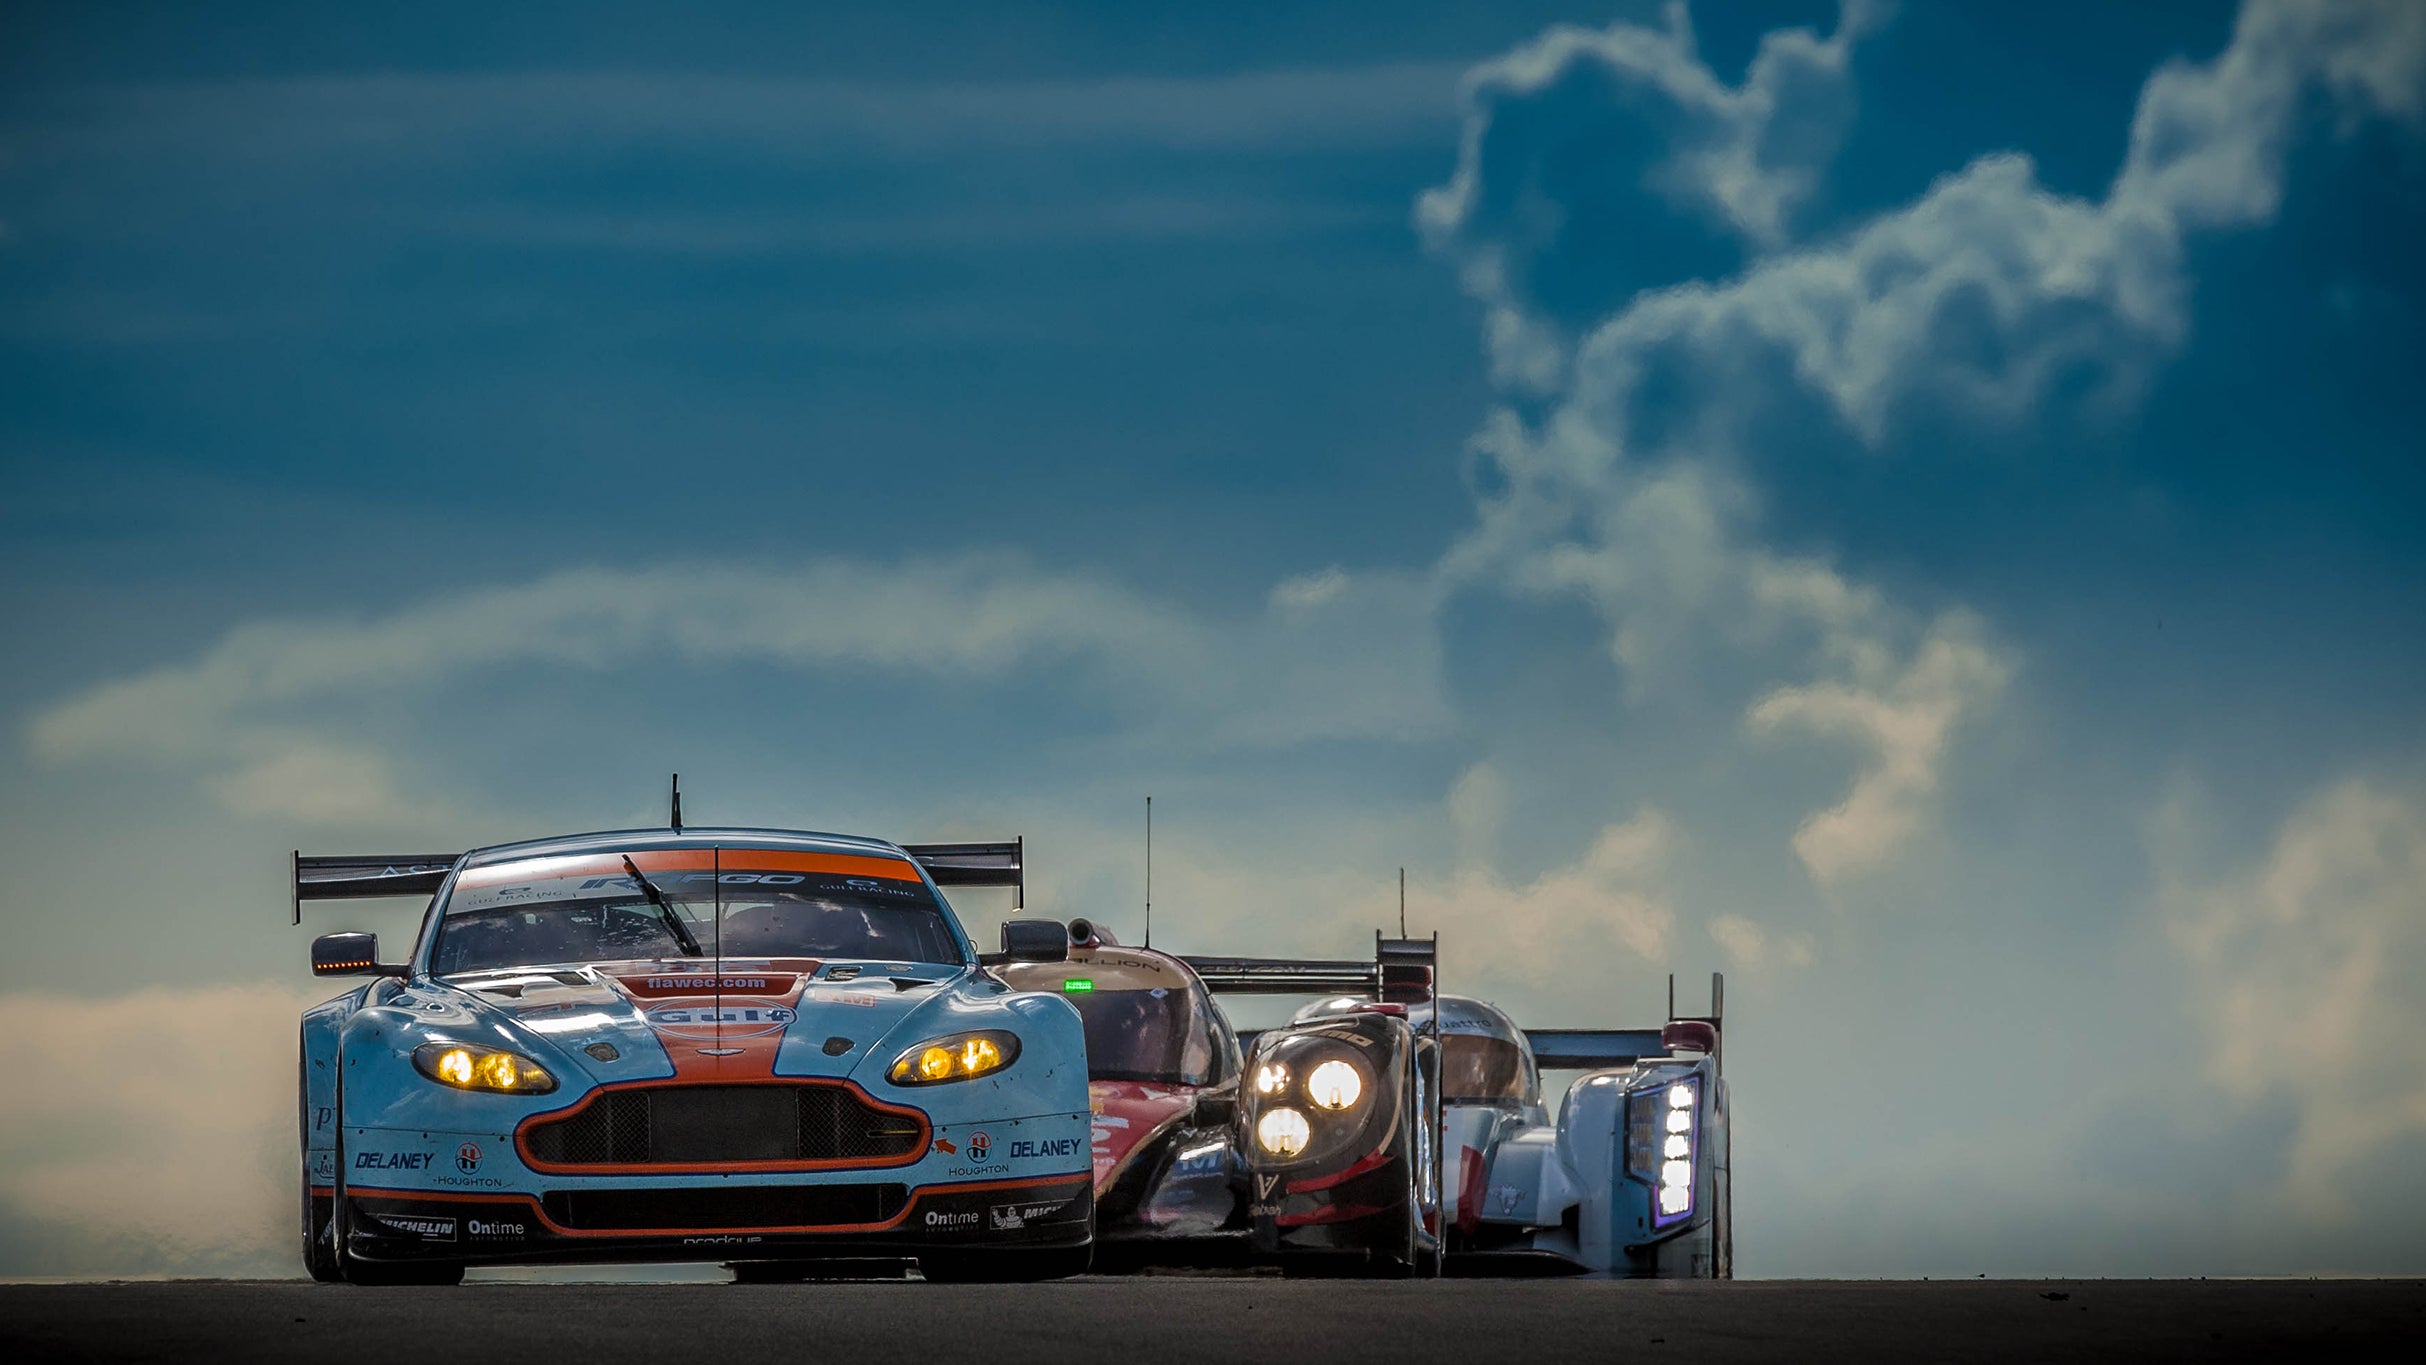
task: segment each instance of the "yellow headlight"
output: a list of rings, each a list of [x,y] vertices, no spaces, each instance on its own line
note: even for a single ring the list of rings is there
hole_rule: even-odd
[[[1258,1067],[1254,1085],[1257,1092],[1266,1095],[1277,1095],[1285,1089],[1288,1081],[1287,1067],[1276,1064],[1266,1064]]]
[[[900,1055],[887,1071],[887,1080],[896,1085],[915,1086],[967,1079],[992,1073],[1010,1064],[1019,1055],[1019,1042],[1014,1034],[997,1030],[985,1030],[930,1040]]]
[[[555,1080],[543,1067],[517,1054],[496,1049],[440,1042],[424,1044],[414,1050],[413,1060],[417,1068],[433,1079],[458,1088],[520,1094],[545,1094],[557,1089]]]

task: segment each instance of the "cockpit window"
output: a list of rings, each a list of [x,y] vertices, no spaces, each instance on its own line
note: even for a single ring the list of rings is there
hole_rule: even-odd
[[[1522,1049],[1510,1042],[1496,1037],[1455,1033],[1442,1036],[1444,1064],[1442,1086],[1443,1099],[1451,1103],[1485,1103],[1526,1100],[1526,1071]]]
[[[941,905],[927,885],[901,860],[726,849],[635,853],[644,875],[667,898],[706,957],[800,957],[957,964],[962,954]],[[686,951],[617,857],[550,859],[470,869],[460,876],[440,919],[431,970],[439,975],[524,966],[685,957]]]
[[[1139,1081],[1189,1085],[1209,1084],[1214,1078],[1214,1049],[1210,1031],[1191,1007],[1192,998],[1186,990],[1157,989],[1095,990],[1065,995],[1081,1014],[1085,1032],[1089,1075],[1094,1079]]]

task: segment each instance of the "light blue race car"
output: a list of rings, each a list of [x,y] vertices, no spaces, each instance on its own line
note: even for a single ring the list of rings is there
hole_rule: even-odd
[[[1020,843],[922,846],[793,831],[676,828],[568,837],[425,857],[295,857],[295,911],[307,900],[428,894],[428,908],[407,962],[381,964],[372,934],[330,933],[313,943],[314,973],[373,978],[303,1016],[300,1094],[304,1262],[320,1281],[454,1283],[468,1264],[612,1260],[733,1262],[749,1278],[797,1277],[840,1261],[916,1262],[927,1279],[1037,1279],[1081,1272],[1089,1261],[1093,1206],[1086,1054],[1079,1014],[1056,995],[1014,991],[981,969],[1013,957],[1050,961],[1068,952],[1060,924],[1011,921],[1004,954],[977,953],[938,885],[1019,885]]]

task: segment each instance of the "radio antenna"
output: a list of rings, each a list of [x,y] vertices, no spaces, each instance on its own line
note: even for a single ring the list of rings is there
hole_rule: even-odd
[[[679,833],[683,828],[683,821],[679,781],[679,774],[672,774],[670,801],[670,827]]]
[[[1145,855],[1145,929],[1144,947],[1151,948],[1151,858],[1152,836],[1152,800],[1149,794],[1145,799],[1146,836]]]
[[[1402,866],[1399,870],[1399,937],[1403,939],[1407,936],[1405,911],[1406,907],[1405,894],[1405,870]]]

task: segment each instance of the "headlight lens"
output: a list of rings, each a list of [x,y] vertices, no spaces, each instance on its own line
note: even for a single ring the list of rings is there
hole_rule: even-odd
[[[543,1094],[557,1089],[557,1082],[545,1069],[526,1057],[511,1052],[467,1044],[433,1042],[417,1046],[412,1055],[416,1068],[432,1079],[457,1088],[504,1093]]]
[[[903,1086],[918,1086],[970,1079],[997,1071],[1015,1061],[1021,1049],[1016,1035],[1001,1031],[985,1030],[957,1034],[924,1042],[900,1055],[886,1073],[891,1083]]]
[[[1361,1075],[1353,1064],[1341,1059],[1334,1059],[1318,1064],[1308,1076],[1306,1087],[1308,1095],[1317,1106],[1333,1111],[1344,1110],[1355,1105],[1361,1097],[1363,1085]]]
[[[1267,1064],[1258,1066],[1253,1086],[1258,1093],[1269,1096],[1281,1094],[1287,1086],[1289,1074],[1285,1065]]]
[[[1284,1158],[1293,1157],[1305,1150],[1311,1135],[1311,1129],[1306,1117],[1295,1109],[1283,1107],[1266,1111],[1257,1123],[1256,1132],[1259,1144],[1268,1152]]]

